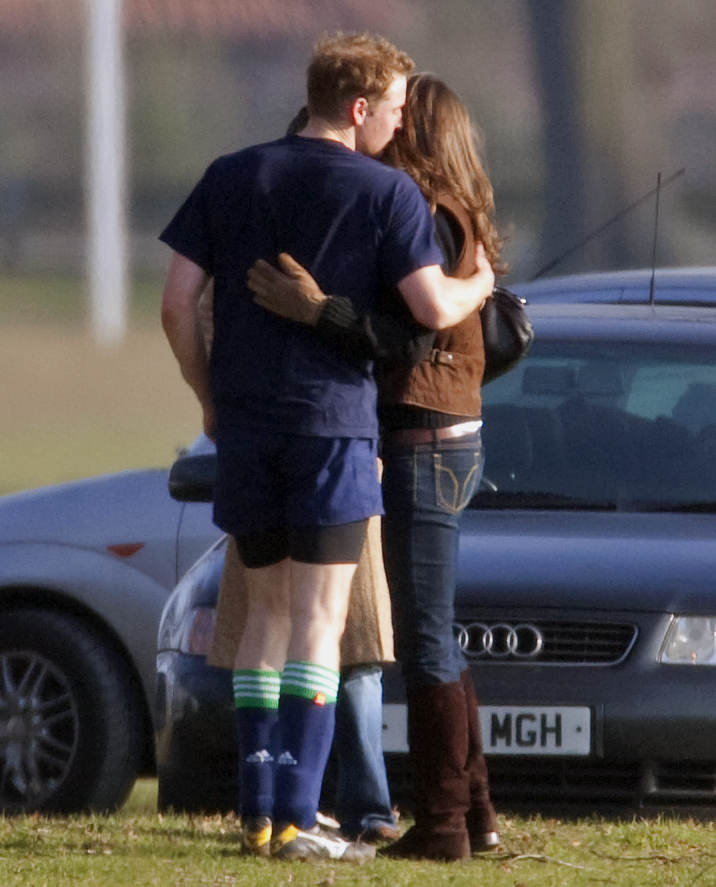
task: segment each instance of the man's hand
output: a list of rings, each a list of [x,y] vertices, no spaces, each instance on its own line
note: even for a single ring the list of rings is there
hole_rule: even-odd
[[[254,302],[265,309],[288,319],[311,326],[316,324],[328,298],[320,289],[317,283],[306,269],[286,253],[281,253],[278,258],[281,271],[260,258],[248,272],[247,279],[248,288],[254,293]]]
[[[436,330],[449,328],[461,322],[470,314],[481,307],[494,289],[495,275],[486,256],[483,245],[479,243],[476,249],[476,270],[470,277],[462,279],[446,277],[438,265],[428,266],[418,269],[405,277],[398,283],[398,288],[415,319],[426,328]]]
[[[482,299],[476,306],[476,310],[481,310],[487,299],[492,297],[495,284],[495,275],[486,253],[484,246],[479,239],[476,244],[476,269],[473,275],[473,279],[482,281],[483,290]]]
[[[483,287],[483,296],[476,308],[481,308],[487,298],[491,297],[495,284],[495,275],[486,253],[484,246],[481,241],[477,241],[476,248],[476,270],[473,276],[475,280],[481,280]]]

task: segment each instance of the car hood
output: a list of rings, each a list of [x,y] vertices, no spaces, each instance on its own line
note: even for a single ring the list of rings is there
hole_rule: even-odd
[[[12,543],[35,544],[50,543],[94,550],[107,554],[108,546],[131,546],[120,550],[138,568],[150,573],[157,572],[146,560],[162,549],[162,557],[169,557],[170,574],[158,576],[163,585],[173,585],[176,576],[173,568],[177,532],[182,506],[170,499],[167,487],[168,470],[138,470],[117,473],[0,497],[0,545]],[[138,554],[128,553],[138,545],[142,545]]]
[[[484,511],[466,511],[462,519],[457,607],[503,608],[508,607],[634,611],[716,615],[716,515],[529,511]]]

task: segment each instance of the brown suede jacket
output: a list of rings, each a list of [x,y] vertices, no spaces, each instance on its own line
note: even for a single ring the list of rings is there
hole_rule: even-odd
[[[479,418],[481,411],[480,389],[485,361],[479,310],[456,326],[436,333],[433,348],[428,358],[413,366],[394,363],[381,365],[379,372],[379,384],[381,409],[389,408],[393,405],[408,405],[460,417]],[[441,214],[452,232],[457,254],[454,268],[449,269],[452,277],[467,278],[475,271],[475,240],[469,218],[460,204],[448,194],[439,197],[436,215]]]

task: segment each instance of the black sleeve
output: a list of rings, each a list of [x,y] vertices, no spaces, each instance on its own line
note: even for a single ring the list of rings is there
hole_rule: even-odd
[[[442,251],[444,258],[442,269],[445,275],[450,276],[454,275],[458,265],[460,256],[465,242],[465,235],[457,218],[444,207],[438,206],[434,215],[436,239]]]
[[[368,359],[392,363],[401,363],[413,366],[430,356],[433,346],[435,333],[411,319],[383,314],[366,313],[359,316],[349,298],[339,297],[329,297],[315,328],[315,332],[324,343],[359,362]]]

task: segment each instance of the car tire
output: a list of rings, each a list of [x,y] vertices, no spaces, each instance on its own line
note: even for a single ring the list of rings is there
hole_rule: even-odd
[[[142,752],[142,724],[138,697],[126,665],[117,651],[97,632],[73,615],[33,607],[3,612],[0,621],[0,812],[12,814],[36,811],[63,814],[84,811],[106,811],[115,809],[125,801],[139,772]]]

